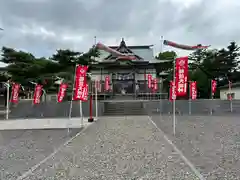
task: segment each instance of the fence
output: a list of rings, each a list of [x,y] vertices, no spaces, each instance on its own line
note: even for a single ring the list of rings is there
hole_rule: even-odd
[[[176,100],[176,107],[175,105],[176,114],[181,115],[212,115],[234,114],[239,113],[240,115],[240,100],[231,100],[233,101],[214,99],[215,100],[207,99],[201,99],[192,101],[184,100]],[[148,112],[155,113],[168,114],[172,114],[173,112],[173,104],[169,100],[163,99],[165,100],[155,100],[146,102],[145,105],[148,110]]]

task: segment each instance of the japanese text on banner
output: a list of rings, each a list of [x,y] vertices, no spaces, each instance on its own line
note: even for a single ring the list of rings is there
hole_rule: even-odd
[[[35,87],[34,95],[33,102],[35,104],[39,104],[40,103],[40,99],[42,94],[42,85],[37,84]]]
[[[170,89],[169,94],[169,100],[171,101],[176,100],[176,87],[173,81],[170,81],[170,87],[169,91]]]
[[[87,101],[88,97],[88,84],[85,84],[83,88],[83,92],[81,98],[82,101]]]
[[[65,96],[68,85],[64,83],[62,83],[61,85],[60,83],[60,88],[59,89],[57,101],[60,102],[62,102],[64,97]]]
[[[176,72],[175,76],[176,88],[176,95],[179,96],[185,96],[187,93],[187,89],[188,73],[188,57],[179,57],[181,58],[176,58]]]
[[[80,100],[82,95],[83,88],[87,82],[87,76],[86,78],[88,67],[89,66],[85,66],[77,65],[76,69],[75,78],[75,89],[74,93],[73,100]]]
[[[216,80],[212,80],[211,83],[211,85],[212,89],[211,87],[212,94],[213,96],[216,92],[217,85],[217,81]]]
[[[196,100],[197,98],[197,83],[195,80],[194,82],[190,82],[190,97],[192,100]]]
[[[18,103],[19,92],[20,88],[21,85],[16,83],[15,82],[12,86],[12,93],[11,102],[14,103]]]
[[[156,92],[158,88],[158,80],[159,79],[155,78],[153,80],[153,88],[154,92]]]
[[[152,88],[152,75],[150,74],[147,75],[148,83],[148,88]]]

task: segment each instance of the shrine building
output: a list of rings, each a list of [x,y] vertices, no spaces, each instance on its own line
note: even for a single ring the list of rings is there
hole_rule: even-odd
[[[96,62],[92,65],[91,72],[92,76],[92,80],[98,80],[103,84],[106,76],[109,76],[110,78],[111,93],[114,95],[121,94],[124,92],[124,94],[133,94],[137,95],[139,93],[149,93],[151,90],[147,86],[147,79],[146,75],[151,74],[153,78],[156,78],[156,70],[155,66],[158,64],[164,62],[154,58],[153,45],[147,45],[127,46],[123,38],[119,46],[107,46],[110,48],[127,56],[121,56],[121,58],[103,50],[99,50],[100,52],[100,57],[96,59]],[[133,59],[123,58],[128,56],[134,57]],[[101,89],[101,92],[104,92],[104,89]]]

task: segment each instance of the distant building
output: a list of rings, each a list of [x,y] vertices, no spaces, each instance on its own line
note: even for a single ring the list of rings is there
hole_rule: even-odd
[[[220,91],[220,99],[225,100],[226,100],[230,97],[229,96],[231,97],[232,96],[233,101],[234,99],[239,100],[240,98],[240,83],[233,83],[230,91],[229,86],[230,85],[227,85],[219,87]]]

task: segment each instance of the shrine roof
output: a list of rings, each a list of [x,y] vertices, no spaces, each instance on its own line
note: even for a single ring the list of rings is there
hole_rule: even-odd
[[[121,41],[119,46],[108,46],[113,49],[114,49],[119,52],[126,55],[127,56],[133,56],[136,58],[133,60],[144,60],[144,58],[134,53],[126,44],[123,38],[122,41]],[[118,57],[114,56],[113,54],[109,54],[108,56],[103,59],[106,60],[118,60]],[[134,48],[136,49],[138,47],[139,50],[139,48],[143,49],[141,48],[145,49],[150,47],[150,46],[132,46],[134,50]]]

